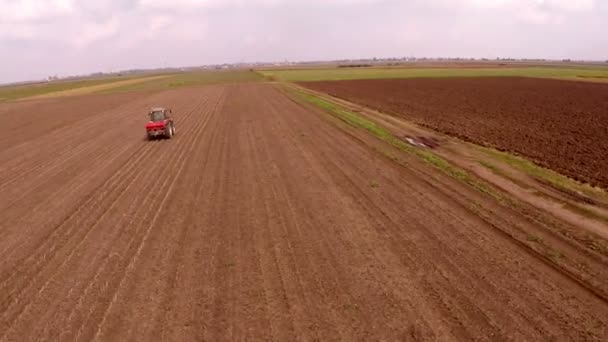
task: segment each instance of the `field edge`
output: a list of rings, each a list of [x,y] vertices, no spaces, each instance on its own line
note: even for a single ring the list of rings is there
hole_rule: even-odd
[[[463,141],[455,137],[447,136],[445,138],[458,141],[461,145],[489,156],[501,155],[504,160],[510,161],[517,167],[511,167],[520,172],[532,172],[533,184],[523,184],[506,174],[512,170],[501,172],[498,168],[510,165],[499,159],[491,159],[494,164],[482,163],[470,168],[467,161],[457,160],[450,155],[453,151],[435,151],[431,149],[414,146],[396,135],[388,128],[382,125],[386,123],[353,111],[341,105],[347,101],[332,98],[328,95],[307,89],[294,84],[282,84],[288,92],[334,116],[354,127],[365,130],[373,136],[400,150],[416,157],[453,178],[505,205],[515,209],[521,208],[524,202],[528,204],[538,204],[538,201],[523,201],[504,185],[505,180],[509,182],[509,187],[519,187],[528,186],[537,188],[534,194],[538,200],[555,202],[562,206],[556,210],[551,210],[547,207],[532,205],[537,209],[563,220],[565,211],[574,216],[576,220],[568,220],[570,224],[578,225],[582,222],[592,222],[595,229],[583,229],[587,232],[578,238],[590,248],[608,255],[608,212],[603,207],[608,196],[606,191],[576,181],[549,169],[545,169],[522,157]],[[547,185],[552,190],[560,191],[559,195],[551,192],[552,197],[545,193]],[[573,194],[577,195],[575,199],[567,198]],[[387,156],[396,161],[392,156]]]

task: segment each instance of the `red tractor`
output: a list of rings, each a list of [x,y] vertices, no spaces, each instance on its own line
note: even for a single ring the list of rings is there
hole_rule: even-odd
[[[150,121],[146,124],[146,128],[147,136],[148,140],[152,140],[158,137],[163,137],[169,139],[171,139],[176,133],[174,121],[171,117],[172,111],[171,109],[161,108],[152,108],[149,113]]]

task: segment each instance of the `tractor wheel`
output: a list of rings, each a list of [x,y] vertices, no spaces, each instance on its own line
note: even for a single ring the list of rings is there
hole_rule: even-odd
[[[176,133],[175,125],[174,127],[172,124],[172,135],[174,136]]]
[[[172,126],[170,126],[165,129],[165,136],[167,139],[171,139],[173,134],[173,130]]]

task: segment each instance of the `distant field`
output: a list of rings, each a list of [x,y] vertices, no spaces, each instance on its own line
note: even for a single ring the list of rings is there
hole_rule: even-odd
[[[604,82],[608,82],[608,68],[601,67],[577,68],[542,67],[517,67],[495,68],[439,68],[342,68],[283,70],[262,70],[258,72],[268,79],[273,79],[283,81],[316,81],[339,80],[370,79],[415,78],[469,77],[490,77],[513,76],[572,79]]]
[[[302,83],[306,87],[390,114],[408,119],[441,132],[475,143],[522,155],[542,166],[550,168],[572,178],[608,189],[608,158],[606,160],[608,123],[608,104],[606,100],[608,84],[603,84],[517,77],[509,78],[489,78],[481,78],[358,80]]]
[[[243,82],[254,82],[264,80],[260,74],[250,71],[207,71],[200,72],[160,75],[142,75],[130,77],[111,77],[99,79],[93,79],[74,81],[42,83],[25,85],[0,87],[0,102],[16,100],[82,95],[96,93],[107,93],[137,91],[162,90],[174,88],[211,84]]]
[[[48,93],[32,97],[28,97],[28,99],[46,98],[55,97],[72,96],[96,93],[107,91],[112,91],[115,89],[134,86],[138,84],[150,82],[158,82],[171,76],[167,75],[157,75],[159,76],[154,76],[130,79],[94,85]]]
[[[152,80],[135,84],[131,84],[102,91],[104,92],[140,91],[153,90],[161,90],[182,87],[203,85],[210,84],[245,82],[254,82],[263,80],[262,76],[257,73],[249,71],[207,71],[203,72],[198,72],[175,74],[160,80]]]
[[[39,96],[58,92],[69,91],[81,88],[103,85],[116,82],[120,82],[133,79],[134,78],[120,77],[110,77],[105,78],[73,81],[56,82],[32,84],[28,85],[8,86],[0,87],[0,102]]]

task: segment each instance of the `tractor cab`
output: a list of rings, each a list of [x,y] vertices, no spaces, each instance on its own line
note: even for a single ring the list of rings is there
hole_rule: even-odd
[[[150,121],[155,122],[159,122],[164,121],[168,119],[170,119],[170,114],[173,112],[169,109],[161,108],[152,108],[149,113]]]
[[[172,111],[171,109],[163,108],[152,108],[148,113],[150,120],[146,125],[147,138],[150,140],[154,139],[158,137],[162,137],[170,139],[174,136],[176,131],[174,122],[171,117]]]

